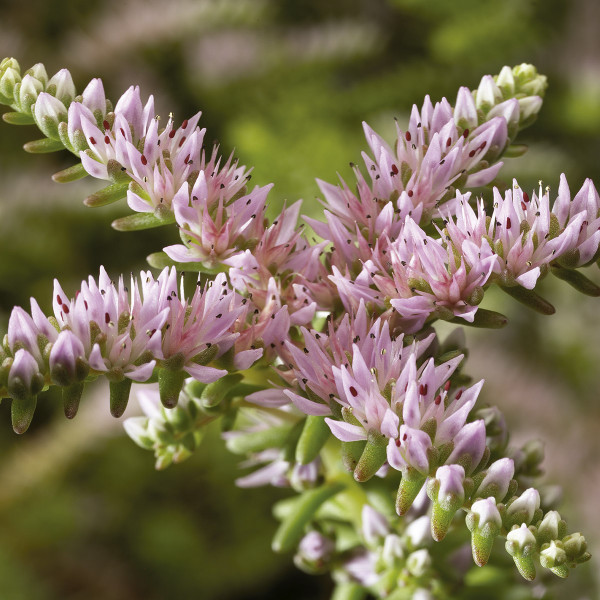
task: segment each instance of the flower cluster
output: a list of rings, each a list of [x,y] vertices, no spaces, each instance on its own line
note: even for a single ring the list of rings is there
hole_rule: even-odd
[[[13,424],[20,433],[28,428],[35,406],[35,398],[45,385],[53,384],[65,387],[65,408],[68,417],[74,416],[85,379],[104,374],[111,383],[111,412],[118,417],[125,409],[132,381],[144,382],[151,378],[156,368],[161,386],[161,400],[168,405],[175,404],[186,374],[206,383],[213,382],[227,374],[226,370],[207,365],[232,348],[239,334],[234,331],[237,319],[243,318],[246,310],[239,296],[229,288],[224,273],[203,288],[199,286],[188,301],[181,289],[178,294],[177,275],[174,269],[165,269],[155,280],[151,272],[141,272],[139,284],[133,277],[128,290],[122,277],[115,285],[102,267],[97,281],[91,277],[84,282],[74,298],[69,298],[56,280],[53,297],[54,317],[46,317],[35,300],[31,299],[31,315],[18,306],[12,311],[3,350],[2,374],[3,392],[13,398]],[[236,355],[237,368],[247,368],[257,357],[255,352],[244,351]]]
[[[496,77],[484,76],[476,90],[460,88],[453,107],[446,99],[413,108],[407,127],[396,126],[396,140],[390,146],[365,123],[364,128],[371,155],[363,154],[366,175],[355,166],[356,187],[318,182],[324,198],[325,222],[304,218],[322,240],[310,243],[299,223],[301,202],[286,205],[272,224],[264,217],[271,185],[248,189],[249,170],[203,147],[205,131],[198,126],[200,112],[177,126],[171,116],[162,128],[151,97],[143,104],[139,88],[131,87],[112,107],[99,80],[93,80],[79,97],[66,69],[49,78],[40,64],[22,75],[15,60],[0,62],[0,101],[14,109],[3,116],[8,123],[36,123],[46,138],[26,145],[33,153],[69,148],[82,162],[54,176],[64,182],[88,174],[111,183],[85,201],[95,207],[125,197],[134,213],[112,224],[122,231],[175,223],[182,241],[148,257],[151,266],[168,265],[157,278],[145,271],[126,288],[122,278],[113,283],[102,268],[98,281],[90,277],[72,299],[55,283],[52,316],[47,318],[33,299],[30,313],[15,307],[0,354],[0,394],[12,397],[13,428],[20,433],[29,426],[38,394],[49,385],[62,386],[67,417],[75,414],[85,381],[103,374],[109,381],[111,413],[122,415],[133,382],[158,383],[158,388],[139,392],[144,415],[127,420],[125,429],[139,446],[155,453],[158,469],[185,459],[199,446],[206,424],[219,419],[228,449],[246,458],[241,466],[255,469],[236,481],[242,487],[269,485],[292,488],[299,496],[276,507],[281,523],[272,545],[276,551],[296,551],[295,564],[312,573],[330,570],[348,598],[369,592],[379,597],[439,599],[463,584],[464,566],[446,590],[441,579],[443,554],[430,551],[431,542],[453,537],[452,548],[462,544],[461,526],[469,530],[474,563],[487,564],[495,538],[501,536],[522,577],[533,580],[538,564],[561,577],[590,557],[582,534],[567,534],[566,524],[535,488],[542,452],[534,441],[519,451],[509,448],[506,423],[497,408],[476,406],[484,381],[474,383],[462,372],[465,341],[455,334],[440,342],[434,327],[438,319],[489,328],[505,326],[506,316],[479,307],[492,284],[547,315],[555,309],[534,290],[548,272],[590,295],[600,295],[600,288],[577,270],[599,259],[600,197],[589,179],[573,198],[563,175],[554,204],[549,189],[528,195],[519,185],[476,198],[468,190],[494,183],[504,154],[521,151],[513,145],[517,133],[532,123],[541,106],[547,80],[528,65],[502,69]],[[194,293],[188,296],[173,267],[202,273]]]

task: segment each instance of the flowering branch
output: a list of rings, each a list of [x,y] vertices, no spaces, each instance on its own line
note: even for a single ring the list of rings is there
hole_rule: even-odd
[[[555,308],[536,292],[537,283],[550,272],[585,294],[600,296],[600,288],[578,270],[599,259],[600,199],[590,179],[573,198],[564,175],[553,204],[548,189],[529,195],[515,181],[510,189],[473,199],[468,189],[492,185],[502,165],[501,157],[522,155],[527,147],[515,144],[516,135],[536,119],[547,82],[532,66],[504,67],[496,77],[485,76],[475,91],[460,88],[454,107],[446,100],[413,108],[407,129],[398,128],[392,147],[365,124],[364,129],[372,155],[363,154],[367,177],[355,166],[356,192],[343,180],[337,186],[320,181],[326,222],[303,218],[323,240],[311,244],[298,224],[301,202],[286,206],[271,224],[264,217],[270,185],[249,189],[250,170],[203,147],[204,131],[198,127],[199,113],[176,126],[171,116],[162,128],[151,97],[144,105],[138,88],[132,86],[114,105],[105,98],[101,80],[93,80],[79,97],[66,69],[49,78],[41,64],[22,75],[14,58],[0,63],[0,101],[12,109],[3,119],[12,124],[36,124],[46,137],[26,145],[28,152],[68,149],[82,161],[53,177],[63,183],[88,174],[111,183],[84,202],[97,207],[125,197],[134,213],[112,223],[125,231],[175,223],[182,241],[148,257],[151,266],[164,268],[156,278],[149,272],[114,283],[102,268],[97,281],[90,277],[72,299],[55,282],[53,316],[45,316],[32,298],[30,313],[15,307],[0,354],[0,395],[12,398],[13,429],[22,434],[31,422],[39,393],[51,384],[62,387],[66,417],[74,417],[86,382],[102,375],[110,381],[110,413],[122,416],[133,381],[159,384],[139,394],[144,415],[126,420],[125,430],[138,445],[155,453],[157,469],[185,459],[199,446],[207,424],[219,419],[228,449],[247,458],[241,466],[256,468],[236,482],[243,487],[269,484],[293,488],[299,495],[275,506],[280,525],[273,542],[275,552],[295,551],[295,564],[310,573],[331,571],[338,587],[334,597],[441,598],[464,585],[465,567],[448,576],[449,551],[431,552],[432,539],[452,549],[464,542],[468,530],[474,563],[486,565],[500,536],[524,579],[534,579],[537,564],[561,577],[590,557],[582,534],[567,534],[566,524],[535,487],[543,451],[533,441],[520,451],[509,448],[505,422],[497,408],[477,406],[483,381],[473,383],[463,371],[464,341],[457,332],[442,342],[434,331],[437,320],[489,328],[506,326],[506,316],[479,307],[492,284],[531,308],[549,316]],[[189,295],[175,268],[199,273],[195,292]]]

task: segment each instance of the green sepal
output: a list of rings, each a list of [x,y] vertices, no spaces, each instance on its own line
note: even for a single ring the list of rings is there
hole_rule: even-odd
[[[110,411],[112,416],[116,418],[121,417],[125,410],[128,403],[132,380],[124,377],[121,381],[112,381],[109,383],[110,393]]]
[[[469,322],[459,317],[455,317],[450,320],[451,323],[474,327],[480,328],[499,329],[504,327],[508,322],[508,318],[501,313],[487,309],[479,308],[475,314],[473,322]]]
[[[235,435],[228,439],[226,445],[228,450],[233,453],[241,455],[259,452],[266,449],[271,448],[281,447],[286,440],[290,432],[290,425],[280,425],[282,426],[272,427],[264,430]]]
[[[372,478],[385,462],[387,457],[387,450],[388,438],[380,433],[374,432],[370,432],[366,444],[354,470],[354,479],[359,482],[365,482]]]
[[[471,542],[473,560],[479,567],[483,567],[488,563],[497,533],[490,535],[491,534],[486,535],[485,526],[483,532],[476,529],[472,531]]]
[[[366,445],[366,441],[345,442],[341,441],[341,452],[342,464],[347,471],[354,471]]]
[[[84,387],[84,382],[78,382],[62,388],[62,395],[65,417],[72,420],[77,414]]]
[[[509,158],[517,158],[523,156],[528,150],[528,146],[525,144],[511,144],[504,150],[503,156]]]
[[[555,313],[555,309],[553,305],[533,291],[517,285],[518,286],[499,286],[502,290],[515,299],[523,304],[544,315],[551,315]]]
[[[308,490],[301,494],[294,504],[289,513],[284,519],[280,525],[273,539],[272,546],[273,551],[280,553],[294,550],[304,534],[305,528],[321,505],[335,495],[345,488],[344,484],[338,483],[330,483],[314,489]]]
[[[330,436],[330,430],[322,416],[308,415],[306,419],[299,439],[295,451],[295,459],[297,463],[305,465],[313,461],[319,454],[322,448]]]
[[[46,138],[42,138],[44,139],[35,140],[25,143],[23,147],[24,150],[29,153],[51,153],[66,149],[61,141]]]
[[[556,266],[552,266],[551,271],[553,275],[566,282],[578,291],[586,295],[594,297],[600,297],[600,286],[597,285],[580,272],[573,269],[569,269]]]
[[[121,183],[111,184],[84,199],[84,204],[89,207],[100,207],[105,206],[125,198],[128,187],[128,182],[123,182]]]
[[[243,376],[238,374],[229,374],[214,382],[207,385],[202,392],[200,398],[201,402],[205,407],[209,408],[218,406],[225,397],[230,391],[234,387],[243,379]]]
[[[402,478],[398,490],[396,500],[396,511],[399,516],[404,516],[409,510],[428,477],[412,467],[407,467],[402,473]]]
[[[554,567],[550,567],[549,570],[556,575],[561,578],[567,578],[569,574],[569,569],[567,565],[563,564],[564,565],[559,565]]]
[[[53,174],[52,179],[57,183],[67,183],[78,180],[87,176],[88,174],[83,167],[82,163],[78,163],[72,166]]]
[[[187,375],[186,372],[180,369],[171,369],[166,367],[160,369],[158,373],[159,392],[161,402],[165,408],[172,408],[176,406]]]
[[[28,114],[19,112],[7,112],[2,115],[3,120],[7,123],[13,125],[32,125],[36,123],[31,113]]]
[[[37,396],[33,395],[28,397],[14,398],[12,399],[11,410],[11,418],[13,429],[17,434],[23,434],[29,427],[32,420],[37,403]]]
[[[158,227],[176,222],[173,214],[169,213],[167,218],[159,218],[153,213],[148,213],[138,213],[130,215],[114,220],[111,225],[115,230],[122,231],[135,231],[149,229]],[[128,186],[123,183],[121,184],[113,184],[116,186],[125,186],[125,190]]]

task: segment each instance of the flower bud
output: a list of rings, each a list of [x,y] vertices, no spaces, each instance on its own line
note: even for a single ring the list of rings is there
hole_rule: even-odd
[[[520,125],[529,124],[531,121],[539,112],[543,103],[542,97],[536,96],[529,96],[518,100],[520,112]]]
[[[505,99],[506,98],[513,96],[515,92],[515,83],[512,69],[508,66],[504,66],[501,70],[496,79],[496,83],[501,90]]]
[[[540,543],[546,543],[554,540],[563,538],[566,534],[566,525],[565,521],[561,519],[560,514],[556,511],[553,510],[546,513],[546,514],[537,528],[538,529],[537,538]]]
[[[528,488],[522,494],[507,506],[506,519],[507,526],[516,525],[520,523],[529,524],[533,521],[534,517],[540,506],[540,496],[538,491],[534,488]]]
[[[577,532],[569,535],[563,538],[562,543],[569,562],[583,562],[589,558],[589,554],[587,552],[587,543],[584,537],[581,533]]]
[[[494,497],[489,497],[486,499],[479,500],[473,503],[466,519],[466,524],[472,535],[472,550],[474,562],[479,566],[484,566],[489,559],[494,540],[500,531],[502,524],[501,516]]]
[[[502,95],[498,87],[490,75],[487,75],[482,78],[479,86],[475,94],[477,109],[482,110],[485,114],[495,105],[502,100]]]
[[[514,474],[514,463],[512,459],[508,458],[502,458],[491,464],[487,469],[484,477],[476,492],[476,496],[484,497],[493,496],[497,502],[501,502],[508,492],[510,482]]]
[[[543,96],[547,85],[547,80],[546,76],[538,74],[536,68],[530,64],[524,63],[513,68],[512,70],[515,82],[516,93],[520,93],[528,95],[536,95]]]
[[[467,475],[471,473],[478,466],[482,459],[485,451],[486,434],[485,425],[483,419],[465,424],[454,438],[454,448],[446,462],[447,464],[456,463],[462,465]]]
[[[27,351],[23,349],[19,349],[15,354],[14,359],[8,377],[8,392],[13,399],[24,400],[36,395],[42,390],[44,383],[43,375],[40,373],[38,364],[34,357]]]
[[[427,488],[428,494],[433,502],[431,525],[432,536],[437,541],[441,541],[445,536],[450,526],[452,519],[463,503],[465,498],[464,485],[465,473],[463,467],[459,465],[444,465],[437,470],[435,479],[429,481]]]
[[[58,124],[67,120],[67,110],[64,104],[60,100],[45,92],[41,92],[38,97],[33,108],[33,116],[40,130],[49,138],[56,140],[60,140],[58,129]]]
[[[454,119],[457,126],[463,129],[471,129],[477,126],[478,123],[477,110],[471,91],[465,87],[461,87],[458,93],[456,103],[454,110]]]
[[[81,341],[69,330],[63,330],[59,335],[51,350],[49,360],[50,374],[54,382],[62,386],[67,386],[83,380],[87,375],[89,368],[85,359],[85,350]]]
[[[30,75],[25,75],[21,82],[18,92],[19,96],[18,101],[20,112],[30,113],[32,105],[36,102],[38,96],[44,89],[43,83]]]
[[[524,522],[519,528],[516,524],[508,534],[505,546],[508,553],[512,556],[521,575],[526,579],[530,581],[535,578],[535,567],[533,558],[537,548],[537,543],[535,537],[532,532]]]
[[[76,91],[71,74],[67,69],[61,69],[49,80],[45,90],[63,103],[67,108],[76,95]]]
[[[30,76],[42,83],[44,87],[48,82],[48,76],[45,67],[42,63],[37,63],[25,72],[25,76]]]
[[[431,557],[427,549],[420,549],[410,554],[407,558],[406,567],[411,574],[416,577],[423,577],[431,567],[432,561]]]
[[[21,82],[21,77],[19,72],[13,68],[7,68],[0,78],[0,93],[5,101],[4,103],[12,103],[14,100],[14,91],[16,84]]]
[[[557,575],[564,578],[568,576],[568,567],[565,563],[567,562],[567,556],[565,551],[561,542],[557,542],[553,540],[549,543],[547,543],[542,546],[540,554],[540,562],[542,567],[550,569]]]

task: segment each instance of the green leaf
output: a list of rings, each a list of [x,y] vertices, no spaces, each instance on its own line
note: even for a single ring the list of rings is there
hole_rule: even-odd
[[[105,187],[84,199],[84,204],[89,207],[101,207],[115,202],[126,197],[126,193],[128,188],[128,182],[121,182],[123,183],[112,184]]]
[[[170,214],[168,218],[158,218],[152,213],[138,213],[117,219],[112,222],[112,227],[119,231],[133,231],[149,229],[173,223],[175,222],[174,215]],[[115,184],[115,186],[121,186],[127,184]]]
[[[67,183],[78,180],[87,176],[88,174],[83,167],[82,163],[78,163],[74,165],[58,172],[52,175],[53,180],[58,183]]]
[[[504,327],[508,322],[508,318],[504,315],[498,312],[480,308],[475,313],[473,322],[468,322],[461,318],[455,317],[449,321],[452,323],[480,328],[498,329]]]
[[[7,112],[2,115],[3,120],[7,123],[14,125],[29,125],[36,124],[32,114],[28,114],[19,112]]]
[[[518,301],[541,314],[547,315],[551,315],[555,313],[555,307],[532,290],[527,289],[517,285],[518,286],[500,286],[501,289]]]
[[[37,403],[37,396],[29,396],[29,397],[17,399],[13,398],[11,406],[11,417],[13,429],[17,434],[23,434],[28,428],[32,420]]]
[[[65,148],[61,141],[59,141],[47,138],[36,140],[28,142],[23,146],[24,150],[29,153],[50,153],[62,150],[66,149]]]
[[[600,297],[600,287],[580,272],[573,269],[569,269],[556,266],[552,266],[551,271],[553,275],[566,282],[578,291],[586,295],[594,297]]]
[[[117,382],[111,381],[109,385],[110,391],[110,413],[116,418],[121,417],[127,407],[132,381],[131,379],[125,378]]]
[[[62,388],[62,394],[64,409],[65,418],[71,419],[75,417],[77,413],[84,386],[84,382],[78,382]]]
[[[305,422],[303,429],[297,444],[295,458],[298,463],[304,465],[313,461],[319,454],[322,448],[330,436],[330,430],[324,420],[324,417],[312,415],[308,415]]]
[[[275,535],[272,543],[272,547],[274,551],[279,553],[294,550],[304,534],[305,528],[321,505],[329,499],[341,491],[345,488],[344,484],[338,483],[330,483],[315,489],[309,490],[303,493],[294,504],[293,508],[280,525]]]

